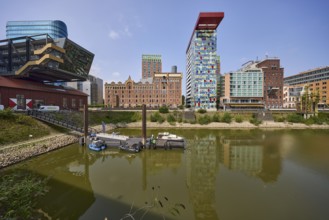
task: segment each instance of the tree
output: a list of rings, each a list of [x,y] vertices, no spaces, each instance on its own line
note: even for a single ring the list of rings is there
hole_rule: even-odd
[[[182,95],[182,104],[184,107],[185,103],[185,97],[186,96]]]

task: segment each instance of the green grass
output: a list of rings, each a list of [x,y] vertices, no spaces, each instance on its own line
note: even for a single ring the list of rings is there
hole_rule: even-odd
[[[0,219],[39,219],[35,216],[39,215],[36,210],[35,207],[37,199],[38,198],[46,193],[48,189],[46,185],[48,180],[48,179],[29,172],[25,170],[15,170],[15,172],[0,175]]]
[[[50,128],[48,128],[41,123],[34,119],[28,116],[20,114],[16,114],[11,112],[1,111],[0,116],[0,145],[9,144],[28,140],[31,134],[34,138],[38,138],[50,134]]]

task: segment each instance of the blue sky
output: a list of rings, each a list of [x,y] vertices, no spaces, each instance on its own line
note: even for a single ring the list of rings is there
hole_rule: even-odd
[[[14,0],[2,0],[0,11],[0,39],[4,39],[6,35],[6,22],[10,20],[62,20],[68,25],[69,38],[95,54],[91,73],[101,78],[106,82],[116,81],[125,81],[129,75],[137,82],[141,77],[141,54],[162,54],[163,71],[170,71],[172,65],[177,65],[179,71],[185,75],[185,52],[197,18],[200,12],[215,11],[225,12],[225,16],[218,29],[218,42],[217,51],[221,58],[222,73],[238,69],[244,63],[250,60],[262,59],[267,55],[271,57],[275,56],[281,58],[281,66],[285,68],[285,77],[313,68],[329,65],[329,0],[323,0],[171,0],[59,0],[53,1],[35,0],[24,1]],[[185,92],[185,76],[182,87]]]

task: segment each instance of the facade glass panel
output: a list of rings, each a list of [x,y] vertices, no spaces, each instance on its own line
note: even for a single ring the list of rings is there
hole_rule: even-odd
[[[31,36],[41,34],[47,34],[51,37],[55,39],[58,38],[66,38],[68,37],[68,33],[66,24],[64,22],[57,20],[53,20],[55,21],[48,20],[50,21],[8,21],[6,27],[6,35],[7,39],[9,38],[13,38],[25,36]]]

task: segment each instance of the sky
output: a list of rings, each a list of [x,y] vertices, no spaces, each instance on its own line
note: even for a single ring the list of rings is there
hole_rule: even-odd
[[[183,72],[183,95],[185,92],[186,56],[185,52],[198,16],[200,12],[224,12],[225,16],[218,28],[217,45],[217,53],[221,58],[221,74],[239,69],[241,65],[250,60],[263,60],[266,56],[280,58],[285,77],[307,70],[325,66],[329,66],[329,0],[177,0],[57,0],[53,1],[35,0],[0,0],[0,39],[6,39],[6,22],[21,20],[61,20],[67,24],[69,38],[95,55],[90,74],[103,79],[104,83],[124,81],[130,76],[135,81],[139,81],[141,77],[141,62],[142,54],[162,54],[162,71],[167,72],[171,71],[171,66],[176,65],[179,72]]]

